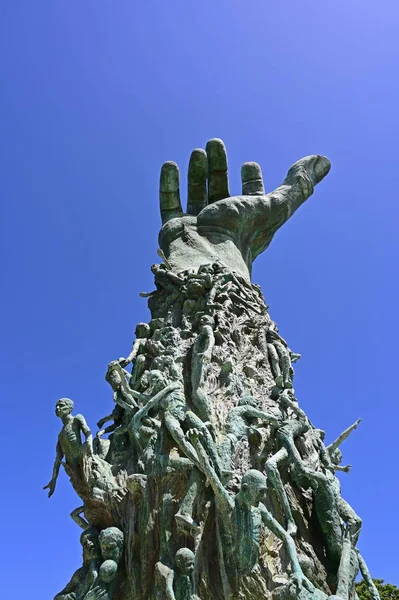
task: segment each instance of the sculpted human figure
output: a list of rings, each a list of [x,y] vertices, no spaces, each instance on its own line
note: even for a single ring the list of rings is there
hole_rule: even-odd
[[[175,559],[175,569],[170,568],[160,562],[155,565],[155,570],[161,582],[165,594],[166,600],[192,600],[192,574],[194,569],[195,557],[194,553],[188,548],[181,548],[176,552]]]
[[[296,414],[297,419],[288,419],[283,422],[278,429],[276,435],[277,452],[265,462],[265,467],[266,473],[272,484],[273,488],[277,493],[287,524],[287,531],[290,535],[295,536],[297,531],[297,527],[293,517],[290,504],[279,471],[280,466],[286,463],[288,459],[292,460],[296,463],[302,463],[302,459],[295,444],[295,439],[304,433],[310,428],[310,424],[304,412],[296,404],[295,399],[291,390],[285,390],[279,397],[280,406],[284,409],[289,408]]]
[[[101,437],[105,434],[109,433],[113,433],[117,428],[121,426],[123,422],[123,418],[125,411],[118,403],[116,405],[111,413],[102,418],[97,422],[97,426],[100,430],[96,433],[97,437]],[[106,423],[112,421],[112,424],[103,429],[103,428]]]
[[[341,486],[339,480],[335,477],[334,472],[338,470],[348,473],[352,469],[350,465],[342,467],[338,464],[342,461],[342,454],[338,447],[360,423],[360,418],[355,423],[348,428],[331,444],[324,449],[322,444],[320,452],[322,463],[325,468],[325,472],[311,471],[307,469],[304,471],[308,477],[315,492],[315,506],[320,521],[323,521],[323,508],[328,494],[333,496],[335,508],[342,520],[351,527],[351,534],[354,545],[356,545],[360,532],[362,521],[350,505],[341,496]]]
[[[102,458],[110,462],[117,460],[128,450],[130,445],[129,426],[133,412],[133,408],[131,410],[123,408],[118,404],[116,404],[111,414],[107,415],[98,421],[97,426],[100,428],[96,435],[94,442],[95,452]],[[111,434],[108,439],[102,439],[105,434]],[[105,423],[112,421],[111,424],[104,428]]]
[[[138,439],[141,434],[142,426],[150,411],[160,410],[162,414],[162,420],[167,431],[183,455],[191,461],[196,468],[191,472],[186,491],[176,515],[176,520],[180,527],[188,527],[194,530],[198,529],[197,523],[193,520],[192,513],[194,503],[200,483],[200,474],[196,469],[201,470],[201,464],[198,459],[196,451],[186,436],[186,432],[192,428],[202,432],[204,446],[217,472],[222,474],[222,466],[212,437],[204,422],[194,413],[187,406],[181,384],[176,383],[167,385],[167,381],[163,374],[153,370],[149,376],[155,396],[144,405],[134,416],[132,422],[133,430]]]
[[[287,389],[292,388],[292,384],[293,370],[291,364],[291,354],[283,339],[279,335],[273,328],[269,328],[266,332],[267,348],[270,363],[275,380],[278,387]],[[301,355],[293,355],[296,361]]]
[[[115,582],[119,562],[122,554],[124,538],[122,531],[115,527],[110,527],[101,531],[99,535],[99,541],[101,552],[102,561],[99,566],[98,573],[90,588],[84,598],[84,600],[111,600],[113,595],[116,581]]]
[[[252,433],[256,428],[256,424],[260,421],[273,427],[278,429],[280,422],[276,417],[261,410],[257,407],[256,399],[249,395],[245,395],[240,398],[237,406],[229,411],[226,417],[224,428],[225,437],[222,442],[218,445],[218,451],[223,463],[224,469],[230,470],[232,466],[231,463],[233,453],[238,441],[244,439],[250,439]]]
[[[363,558],[358,549],[355,549],[357,556],[359,564],[361,574],[363,578],[366,583],[370,594],[371,600],[380,600],[380,596],[378,591],[371,576],[368,568]]]
[[[99,535],[96,529],[89,527],[80,535],[80,542],[82,546],[83,554],[83,565],[73,575],[71,579],[64,589],[55,596],[53,600],[83,600],[90,587],[96,579],[99,566],[101,560],[100,556]]]
[[[289,354],[289,356],[291,363],[294,363],[301,358],[301,355],[292,351],[288,346],[288,345],[285,339],[281,337],[281,336],[278,331],[277,324],[273,321],[271,320],[269,324],[269,331],[272,331],[274,335],[274,338],[278,340],[280,344],[286,348]]]
[[[168,322],[170,320],[169,309],[182,294],[184,283],[184,277],[182,273],[177,274],[164,264],[155,264],[150,268],[153,273],[156,286],[156,291],[149,293],[140,293],[140,297],[149,297],[148,305],[151,311],[154,316],[164,316]]]
[[[124,370],[118,361],[113,361],[108,365],[108,369],[105,378],[111,386],[113,390],[113,396],[114,402],[123,408],[131,411],[138,408],[138,405],[131,389],[128,384],[132,375]]]
[[[195,563],[195,554],[188,548],[181,548],[176,552],[175,559],[175,564],[177,568],[177,573],[175,570],[175,594],[176,600],[191,600],[192,585],[192,581],[191,581]]]
[[[230,271],[219,262],[217,262],[212,265],[215,273],[213,286],[208,295],[207,299],[208,303],[208,307],[217,308],[221,307],[221,302],[224,308],[226,307],[226,301],[229,308],[234,306],[234,310],[245,308],[252,311],[262,314],[266,309],[263,302],[259,303],[259,295],[254,295],[251,284],[245,278]]]
[[[140,293],[140,296],[144,298],[154,296],[157,292],[161,292],[165,290],[173,294],[175,294],[177,290],[184,282],[183,276],[172,271],[169,263],[167,264],[153,264],[151,267],[151,271],[154,276],[154,280],[157,290],[148,293],[144,292]],[[163,260],[167,261],[161,249]]]
[[[351,469],[351,465],[341,466],[342,458],[342,454],[339,448],[342,442],[346,440],[349,436],[358,426],[362,419],[359,419],[338,436],[336,440],[325,448],[321,447],[320,452],[323,466],[333,472],[340,471],[348,473]]]
[[[142,356],[145,352],[145,345],[147,340],[150,336],[151,332],[150,327],[147,323],[138,323],[135,330],[135,339],[130,353],[127,358],[120,357],[118,362],[120,363],[121,367],[125,368],[133,361],[138,359],[138,356]]]
[[[170,269],[169,269],[164,265],[155,264],[151,266],[151,270],[154,275],[154,280],[158,291],[162,291],[164,289],[172,293],[176,292],[179,287],[184,284],[184,278],[181,274],[177,274]]]
[[[250,281],[253,260],[268,247],[276,231],[292,216],[330,169],[328,160],[321,156],[306,157],[292,167],[282,185],[266,195],[259,165],[247,162],[242,169],[242,195],[229,196],[226,153],[221,140],[210,140],[206,150],[194,150],[189,165],[187,210],[184,214],[180,201],[178,168],[173,162],[162,167],[160,190],[162,225],[159,239],[163,264],[152,266],[156,290],[148,295],[152,321],[138,326],[130,355],[112,363],[107,375],[116,404],[113,412],[99,422],[98,441],[104,433],[113,435],[105,466],[95,445],[93,458],[83,461],[93,481],[98,474],[105,491],[103,504],[95,498],[92,486],[87,486],[92,505],[77,509],[80,525],[116,523],[123,527],[126,544],[125,558],[104,549],[82,598],[72,597],[59,600],[109,600],[123,597],[141,600],[174,600],[259,598],[311,600],[326,600],[327,582],[332,583],[340,565],[347,565],[346,538],[341,534],[344,521],[356,528],[337,490],[333,472],[350,469],[342,466],[337,441],[328,447],[318,443],[318,434],[299,407],[292,392],[292,363],[300,356],[293,354],[270,320],[260,292]],[[286,521],[278,522],[265,506],[266,482],[275,488]],[[122,503],[113,502],[113,478],[130,490]],[[112,445],[118,434],[130,444],[118,463]],[[312,513],[308,530],[297,533],[293,516],[303,511],[303,521]],[[243,465],[258,466],[272,447],[274,455],[266,462],[268,481],[262,472]],[[227,487],[226,475],[232,468],[232,458],[240,492],[231,484]],[[261,328],[264,333],[263,355],[270,363],[263,359],[255,341]],[[276,381],[270,401],[266,398],[270,388],[270,369]],[[296,484],[288,499],[283,486],[292,481]],[[316,591],[304,575],[307,571],[321,589]],[[277,588],[286,586],[292,595],[277,594]],[[250,392],[260,398],[258,402],[242,394]],[[342,600],[349,600],[342,589],[336,590]],[[132,376],[124,370],[133,362]],[[159,575],[162,586],[153,589]],[[263,454],[257,452],[261,437]],[[261,410],[261,398],[269,408]],[[314,518],[319,519],[324,539]],[[97,519],[97,510],[107,517]],[[294,544],[300,553],[302,571]],[[292,571],[293,579],[284,580]],[[191,576],[196,561],[195,578]]]
[[[263,503],[265,499],[267,488],[267,481],[265,476],[259,471],[253,469],[246,472],[242,477],[240,490],[234,498],[228,493],[209,461],[208,457],[202,446],[198,432],[190,431],[188,435],[196,449],[204,471],[215,495],[219,523],[227,567],[233,577],[239,573],[251,573],[258,563],[260,534],[262,526],[266,526],[269,530],[282,540],[290,560],[292,572],[292,576],[298,587],[303,586],[311,591],[315,588],[304,575],[299,563],[294,542],[292,538],[271,514]]]
[[[187,291],[186,293],[188,298],[197,298],[205,296],[212,288],[213,282],[214,281],[213,274],[213,270],[212,265],[208,264],[200,266],[198,270],[193,272],[188,273],[186,277],[187,281]]]
[[[352,551],[351,526],[347,524],[342,537],[342,548],[340,561],[337,576],[337,584],[336,595],[331,597],[337,600],[349,600],[351,589],[353,585],[351,574],[351,555]]]
[[[56,448],[56,456],[53,468],[53,472],[51,480],[43,489],[49,489],[48,497],[51,497],[54,492],[61,464],[64,457],[66,466],[72,469],[80,469],[82,465],[82,454],[83,446],[81,436],[82,433],[85,437],[88,456],[93,454],[93,443],[92,434],[83,416],[79,414],[75,416],[71,415],[74,405],[73,401],[67,398],[62,398],[56,402],[55,414],[62,420],[63,426],[58,436],[58,440]]]
[[[277,492],[287,520],[287,529],[292,535],[296,535],[296,526],[292,515],[290,505],[279,472],[279,466],[289,458],[291,466],[291,473],[301,487],[311,487],[313,491],[315,509],[324,537],[325,546],[330,559],[334,563],[339,564],[342,548],[342,521],[351,526],[351,533],[354,543],[356,543],[360,532],[361,520],[351,507],[341,496],[341,489],[339,481],[334,475],[334,469],[317,470],[308,466],[302,458],[295,444],[295,439],[311,427],[309,420],[290,395],[289,390],[285,390],[280,396],[280,404],[290,408],[298,415],[298,420],[286,420],[277,433],[277,441],[280,445],[279,451],[272,457],[266,461],[265,468],[274,488]]]
[[[186,437],[186,431],[195,427],[203,433],[204,443],[211,459],[216,468],[220,471],[220,464],[218,455],[213,441],[209,431],[202,420],[190,410],[186,403],[183,389],[179,382],[168,383],[164,375],[158,371],[150,371],[148,376],[155,394],[149,401],[146,396],[146,403],[134,416],[132,422],[132,427],[135,432],[139,430],[143,418],[148,416],[149,412],[159,408],[162,412],[163,416],[163,421],[167,430],[183,454],[193,462],[198,468],[200,465],[197,455],[192,445]],[[137,398],[143,398],[144,396],[136,392],[133,392]]]
[[[215,344],[214,327],[215,325],[213,317],[206,315],[202,315],[200,319],[200,327],[199,332],[194,342],[192,352],[191,378],[192,388],[192,398],[200,417],[204,421],[212,421],[212,409],[210,401],[204,389],[208,369],[212,359],[212,352]]]

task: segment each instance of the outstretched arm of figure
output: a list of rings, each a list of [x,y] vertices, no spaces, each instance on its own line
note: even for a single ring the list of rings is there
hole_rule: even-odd
[[[148,399],[148,395],[141,393],[135,390],[131,390],[130,392],[132,396],[141,401],[146,403],[143,408],[147,408],[147,412],[153,408],[168,394],[175,389],[181,388],[181,384],[175,382],[169,384],[149,400]]]
[[[127,366],[133,361],[137,354],[139,350],[141,344],[143,340],[140,338],[135,339],[135,340],[130,353],[127,358],[121,358],[120,357],[119,362],[122,368]]]
[[[181,426],[179,421],[170,413],[166,412],[164,419],[166,427],[174,441],[175,441],[180,450],[199,468],[201,469],[201,465],[198,459],[197,454],[192,444],[188,440]]]
[[[298,418],[301,421],[310,423],[308,418],[305,413],[298,405],[294,400],[292,400],[286,392],[283,392],[279,398],[280,405],[284,408],[290,408]]]
[[[104,424],[115,419],[115,415],[112,413],[100,419],[97,423],[97,426],[100,430],[104,425]]]
[[[83,505],[73,510],[70,514],[70,516],[75,523],[84,530],[89,529],[90,525],[82,515],[84,515],[84,507]]]
[[[245,411],[244,416],[248,418],[255,418],[260,419],[265,422],[269,424],[273,427],[278,428],[283,423],[280,421],[273,415],[266,413],[263,411],[254,407],[248,407]]]
[[[348,473],[351,471],[352,467],[352,465],[348,465],[344,466],[333,464],[334,471],[339,471],[343,472]]]
[[[70,580],[63,590],[57,594],[54,598],[54,600],[75,600],[76,596],[75,591],[81,583],[81,569],[78,569],[72,576]]]
[[[368,587],[372,600],[380,600],[380,596],[372,578],[371,577],[369,570],[362,556],[357,548],[355,549],[359,561],[359,565],[361,574]]]
[[[113,423],[107,427],[98,431],[96,434],[97,439],[98,438],[101,438],[103,435],[114,432],[120,425],[117,423]]]
[[[234,508],[234,501],[225,489],[216,472],[210,463],[209,459],[203,446],[200,439],[201,434],[197,429],[193,429],[187,432],[187,436],[191,441],[197,453],[199,461],[201,465],[201,470],[206,476],[212,488],[221,510],[227,514]]]
[[[134,390],[131,391],[132,395],[136,398],[147,403],[133,416],[134,427],[137,428],[139,423],[141,419],[148,415],[151,409],[158,407],[162,399],[170,393],[176,389],[180,388],[181,384],[175,382],[169,384],[148,401],[148,396],[141,394]]]
[[[302,571],[298,558],[294,540],[266,508],[261,502],[259,505],[261,512],[263,522],[269,530],[277,536],[283,543],[289,556],[291,564],[293,576],[298,587],[303,586],[311,592],[314,590],[314,586],[305,576]]]
[[[122,408],[126,410],[131,411],[136,408],[137,408],[137,403],[133,402],[134,401],[130,399],[129,398],[130,402],[126,402],[126,398],[129,396],[125,394],[123,398],[120,392],[114,392],[113,395],[113,399],[116,404]],[[132,396],[133,398],[133,394],[129,394]]]
[[[356,429],[362,420],[359,417],[359,419],[343,432],[340,435],[333,443],[328,446],[327,445],[327,449],[330,453],[331,452],[335,450],[348,438],[352,431]]]
[[[86,422],[85,418],[81,415],[80,414],[76,415],[75,420],[79,422],[80,428],[82,432],[85,437],[89,450],[92,451],[93,443],[93,438],[92,433]]]
[[[62,459],[64,455],[59,441],[58,440],[56,448],[56,457],[54,462],[53,469],[52,477],[50,481],[47,485],[42,488],[45,489],[49,489],[48,497],[50,498],[53,494],[55,490],[56,482],[57,480]]]

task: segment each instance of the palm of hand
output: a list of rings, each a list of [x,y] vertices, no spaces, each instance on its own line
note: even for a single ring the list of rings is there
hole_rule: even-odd
[[[265,194],[260,166],[255,163],[245,163],[242,167],[242,195],[229,197],[226,150],[222,141],[215,139],[207,143],[206,151],[195,149],[191,155],[188,172],[188,193],[187,212],[183,213],[180,200],[178,166],[172,162],[165,163],[162,168],[160,182],[160,206],[163,225],[159,237],[160,246],[173,270],[180,271],[218,261],[249,279],[253,260],[268,247],[275,232],[313,192],[314,187],[328,172],[331,166],[327,158],[318,155],[306,157],[293,165],[282,185],[270,194]]]

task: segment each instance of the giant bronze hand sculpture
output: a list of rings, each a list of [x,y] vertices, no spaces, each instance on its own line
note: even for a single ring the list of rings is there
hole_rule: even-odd
[[[268,247],[275,233],[313,192],[315,185],[321,181],[330,170],[330,162],[326,157],[315,155],[303,158],[292,166],[282,184],[269,194],[265,193],[260,165],[252,162],[242,165],[242,196],[230,196],[228,184],[226,151],[223,142],[217,138],[207,142],[206,151],[199,149],[192,151],[188,171],[188,189],[187,212],[183,212],[180,199],[178,166],[172,162],[167,162],[162,167],[160,181],[160,206],[163,225],[159,237],[160,246],[173,270],[180,271],[218,261],[249,279],[254,259]]]
[[[67,600],[66,595],[89,600],[173,600],[236,600],[346,600],[355,594],[354,584],[359,566],[374,600],[379,598],[356,547],[362,521],[342,496],[335,472],[350,470],[342,466],[339,445],[358,424],[346,429],[328,448],[323,444],[324,432],[314,427],[295,398],[292,363],[300,357],[292,352],[270,317],[259,287],[250,282],[253,260],[268,247],[276,232],[311,194],[330,169],[329,160],[322,156],[308,156],[293,164],[281,186],[266,195],[259,165],[246,162],[242,168],[242,196],[229,196],[226,150],[221,140],[212,139],[205,150],[193,150],[188,169],[188,197],[186,213],[181,208],[178,165],[169,161],[162,166],[160,185],[162,226],[159,237],[160,255],[165,264],[152,266],[156,290],[143,295],[149,298],[150,320],[136,327],[136,339],[128,358],[111,362],[106,376],[119,408],[100,421],[113,420],[107,438],[82,454],[80,432],[84,432],[91,448],[91,431],[82,427],[82,417],[71,417],[72,403],[67,399],[50,490],[52,494],[63,453],[71,479],[84,503],[70,515],[81,526],[94,528],[102,551],[79,569],[85,589],[76,588],[76,576],[56,598]],[[121,368],[133,362],[132,373]]]

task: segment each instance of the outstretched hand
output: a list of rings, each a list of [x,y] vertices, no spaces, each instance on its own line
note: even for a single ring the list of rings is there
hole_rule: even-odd
[[[109,596],[107,590],[104,588],[99,586],[95,586],[95,587],[88,591],[88,593],[84,596],[85,600],[109,600]]]
[[[159,244],[169,264],[176,272],[218,261],[249,279],[253,260],[268,247],[275,233],[313,192],[314,188],[330,170],[330,163],[327,158],[317,155],[305,157],[292,166],[281,186],[269,194],[265,193],[260,165],[253,162],[245,163],[241,168],[242,184],[242,196],[230,196],[227,172],[227,159],[225,147],[221,140],[213,139],[206,145],[206,151],[197,148],[191,155],[188,171],[188,188],[187,211],[183,212],[180,197],[178,166],[173,162],[167,162],[162,167],[160,181],[160,207],[163,226],[160,231]]]
[[[47,485],[43,487],[43,490],[49,489],[48,496],[49,499],[53,494],[55,490],[55,481],[52,479]]]

